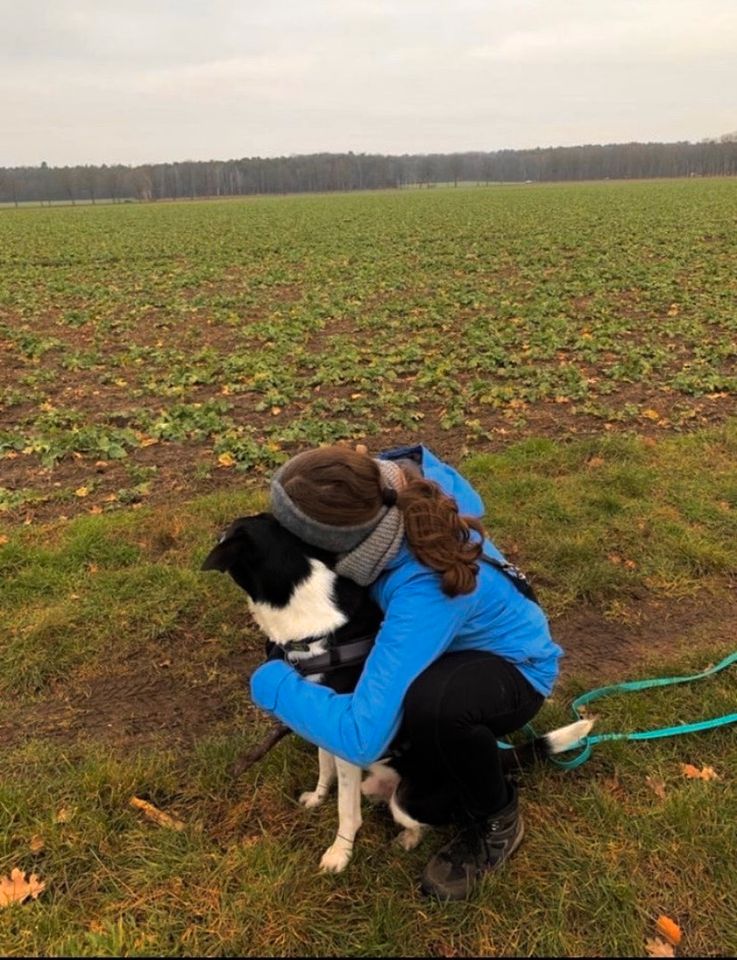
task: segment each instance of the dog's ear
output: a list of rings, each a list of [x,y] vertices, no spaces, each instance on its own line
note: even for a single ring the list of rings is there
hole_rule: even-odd
[[[201,566],[201,571],[216,570],[223,572],[229,571],[243,551],[246,543],[246,537],[237,533],[230,535],[226,533],[206,557]]]

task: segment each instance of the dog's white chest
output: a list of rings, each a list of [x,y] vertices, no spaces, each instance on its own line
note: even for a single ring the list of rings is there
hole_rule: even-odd
[[[296,586],[286,606],[277,607],[265,602],[255,602],[248,598],[248,605],[254,620],[271,641],[280,645],[312,637],[324,636],[336,630],[347,622],[347,617],[335,603],[334,596],[335,573],[317,559],[310,558],[311,573],[306,579]]]

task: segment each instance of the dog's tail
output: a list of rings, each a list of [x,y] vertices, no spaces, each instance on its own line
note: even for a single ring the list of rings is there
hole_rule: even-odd
[[[576,743],[588,735],[593,725],[594,720],[581,720],[554,730],[512,749],[500,750],[502,766],[505,771],[510,771],[528,766],[536,759],[545,760],[551,756],[571,749]]]

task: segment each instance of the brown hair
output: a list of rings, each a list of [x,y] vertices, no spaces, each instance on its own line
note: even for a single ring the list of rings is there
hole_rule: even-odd
[[[307,452],[285,467],[281,479],[283,487],[297,507],[314,520],[336,526],[356,526],[371,521],[385,504],[382,477],[377,462],[370,456],[342,446],[329,446]],[[405,470],[406,485],[397,494],[397,506],[402,512],[407,540],[412,551],[420,562],[441,574],[442,591],[450,597],[471,593],[475,588],[479,557],[482,551],[481,542],[471,540],[471,530],[483,534],[483,527],[478,519],[461,516],[455,499],[445,494],[437,483]]]

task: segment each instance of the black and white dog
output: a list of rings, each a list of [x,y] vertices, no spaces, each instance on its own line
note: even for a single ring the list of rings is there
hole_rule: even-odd
[[[333,572],[334,555],[307,544],[282,527],[271,514],[265,513],[234,520],[204,561],[201,569],[227,572],[245,592],[252,616],[267,638],[267,651],[281,654],[309,680],[326,684],[339,693],[351,692],[357,684],[366,656],[382,621],[382,612],[370,597],[368,590]],[[338,830],[334,841],[322,857],[321,868],[335,873],[344,870],[351,857],[354,838],[361,824],[361,794],[387,800],[394,819],[403,829],[397,839],[407,851],[419,843],[424,827],[401,809],[395,795],[401,776],[391,767],[391,758],[371,765],[369,777],[361,783],[362,769],[319,748],[319,777],[315,789],[301,794],[299,802],[309,809],[322,803],[338,774]],[[567,750],[588,733],[592,723],[581,721],[549,733],[517,749],[503,751],[503,762],[510,767],[524,766],[535,757],[543,758]]]

